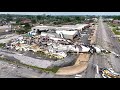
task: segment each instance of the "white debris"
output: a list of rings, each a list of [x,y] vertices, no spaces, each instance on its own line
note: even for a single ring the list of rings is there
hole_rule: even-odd
[[[110,52],[113,54],[117,57],[120,57],[120,55],[114,52]]]
[[[95,48],[97,53],[101,53],[101,49],[97,47],[93,47]]]
[[[86,47],[82,45],[81,44],[82,50],[82,52],[89,52],[90,48]]]
[[[83,76],[81,75],[77,74],[76,73],[75,78],[81,78]]]

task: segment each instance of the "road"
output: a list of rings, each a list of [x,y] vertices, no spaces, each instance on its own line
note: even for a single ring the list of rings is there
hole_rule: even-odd
[[[94,66],[95,65],[97,64],[99,68],[105,68],[103,67],[108,68],[113,68],[114,71],[119,72],[120,72],[120,66],[119,68],[120,64],[120,59],[115,57],[113,54],[98,54],[94,53],[96,54],[92,55],[89,61],[89,64],[87,69],[85,73],[86,73],[85,76],[85,78],[95,78],[96,70]],[[98,27],[96,35],[97,37],[96,41],[96,45],[108,50],[112,51],[118,54],[120,54],[120,44],[116,38],[110,37],[115,35],[114,34],[110,29],[106,23],[103,23],[103,21],[101,17],[99,20]]]
[[[81,32],[81,37],[80,38],[81,42],[85,44],[86,45],[91,43],[88,41],[88,40],[90,33],[91,35],[92,30],[88,28],[84,30]]]

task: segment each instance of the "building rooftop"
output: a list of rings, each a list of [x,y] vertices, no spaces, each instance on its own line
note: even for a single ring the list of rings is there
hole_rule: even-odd
[[[63,30],[59,31],[56,31],[57,34],[64,33],[62,34],[70,35],[74,35],[78,32],[76,31],[68,31]]]
[[[78,24],[74,25],[64,25],[60,27],[52,26],[36,26],[32,28],[46,29],[54,29],[60,30],[64,30],[68,29],[66,30],[75,29],[81,29],[89,25],[87,24]]]

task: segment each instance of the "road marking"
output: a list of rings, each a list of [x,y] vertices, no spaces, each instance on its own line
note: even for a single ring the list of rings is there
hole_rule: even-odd
[[[99,68],[97,64],[96,66],[96,71],[98,75],[99,73]]]

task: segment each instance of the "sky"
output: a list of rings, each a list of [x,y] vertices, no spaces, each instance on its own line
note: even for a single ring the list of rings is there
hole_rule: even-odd
[[[120,12],[0,12],[0,14],[14,14],[27,15],[44,15],[42,14],[51,15],[120,15]]]

